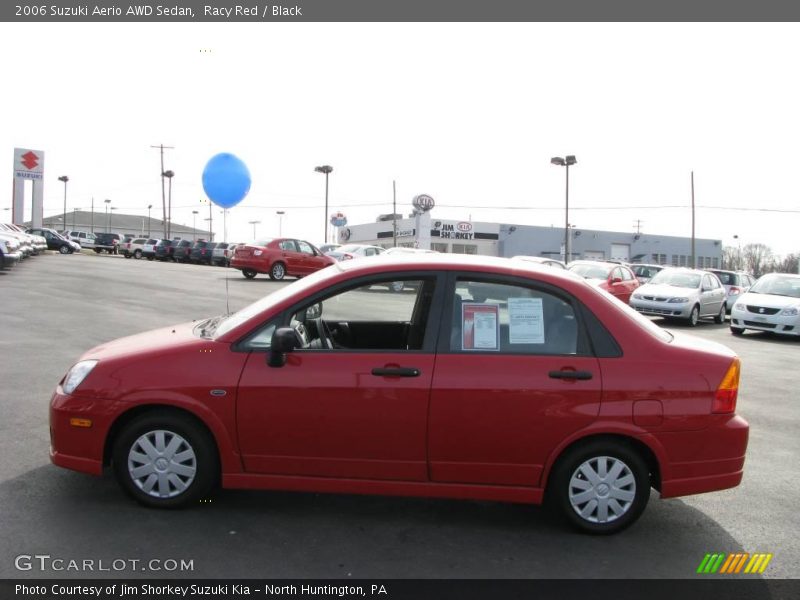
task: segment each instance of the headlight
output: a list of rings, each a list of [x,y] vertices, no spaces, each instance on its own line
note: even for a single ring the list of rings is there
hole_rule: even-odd
[[[671,298],[667,301],[670,303],[685,303],[689,301],[689,298],[685,297],[674,297],[676,298]]]
[[[642,299],[642,296],[638,294],[633,294],[632,296],[633,298],[638,300]]]
[[[733,309],[734,307],[734,310],[740,311],[745,309],[745,305],[742,303],[735,303]]]
[[[800,309],[796,306],[792,307],[788,307],[782,310],[780,314],[784,316],[796,316],[800,313]]]
[[[85,360],[77,363],[70,369],[65,378],[62,388],[65,394],[72,394],[75,390],[83,381],[97,364],[98,360]]]

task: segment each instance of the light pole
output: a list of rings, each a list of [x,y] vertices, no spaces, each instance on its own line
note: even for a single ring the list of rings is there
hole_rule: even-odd
[[[76,211],[80,208],[75,208],[74,206],[73,211],[73,230],[77,229],[76,228]]]
[[[63,217],[64,227],[66,230],[66,223],[67,219],[66,214],[67,192],[67,183],[69,180],[68,176],[64,175],[57,178],[64,183],[64,202]]]
[[[107,219],[106,220],[106,233],[109,233],[110,222],[109,211],[109,206],[112,200],[108,199],[104,199],[105,205],[105,210]]]
[[[324,221],[324,243],[328,243],[328,176],[332,171],[334,167],[328,165],[324,165],[315,167],[315,172],[324,173],[325,175],[325,198]]]
[[[733,270],[744,270],[742,269],[741,246],[741,241],[738,234],[734,234],[733,237],[738,242],[737,263],[736,268]]]
[[[171,233],[171,197],[172,179],[175,174],[173,170],[168,170],[163,172],[163,176],[168,178],[168,202],[167,217],[165,223],[165,239],[170,239]]]
[[[564,246],[564,260],[565,264],[569,263],[570,251],[570,238],[569,215],[569,167],[577,163],[575,155],[568,155],[563,158],[561,157],[555,157],[551,158],[551,164],[566,167],[566,183],[565,206],[565,223]]]
[[[275,212],[278,216],[279,220],[279,237],[282,237],[282,220],[283,216],[285,213],[285,211],[280,210]]]
[[[260,221],[255,220],[257,221],[251,221],[247,223],[253,225],[253,238],[255,242],[256,236],[256,225],[261,223],[260,222]]]
[[[151,212],[152,204],[148,205],[148,239],[151,235]]]
[[[110,224],[110,219],[112,215],[113,217],[113,211],[116,210],[116,207],[110,206],[109,209],[111,211],[109,214],[109,222]]]
[[[209,222],[209,237],[208,241],[211,241],[213,237],[212,225],[213,223],[213,215],[212,217],[206,218],[204,220]]]
[[[196,215],[197,215],[199,211],[195,210],[192,211],[193,217],[193,241],[196,241]]]

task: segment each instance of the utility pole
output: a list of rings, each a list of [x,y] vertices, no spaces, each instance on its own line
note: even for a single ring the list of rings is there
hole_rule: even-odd
[[[94,233],[93,225],[94,207],[94,199],[92,196],[91,203],[91,232]]]
[[[694,181],[693,171],[691,171],[691,196],[692,216],[691,223],[692,221],[691,230],[691,268],[696,268],[695,245],[695,204]]]
[[[397,221],[396,216],[397,218],[396,207],[396,182],[397,181],[393,180],[393,239],[393,247],[397,247]]]
[[[163,219],[163,238],[168,240],[167,233],[167,225],[168,215],[166,203],[166,194],[164,178],[165,177],[164,160],[164,149],[174,149],[174,147],[166,146],[160,144],[157,146],[151,145],[151,148],[155,148],[160,149],[161,169],[162,197]]]
[[[640,235],[641,233],[641,227],[642,221],[639,219],[637,219],[634,224],[634,225],[636,229],[636,235]]]

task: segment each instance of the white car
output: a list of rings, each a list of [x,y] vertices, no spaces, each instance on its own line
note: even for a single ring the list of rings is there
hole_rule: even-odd
[[[362,257],[377,256],[383,253],[386,249],[376,246],[357,244],[347,244],[324,254],[338,261],[348,260]]]
[[[646,315],[660,316],[670,319],[685,319],[691,326],[695,326],[701,317],[712,317],[716,323],[724,323],[726,314],[725,303],[726,291],[715,274],[706,271],[684,268],[665,268],[646,283],[634,291],[629,302],[630,306],[639,312]]]
[[[739,296],[732,308],[730,326],[731,332],[735,335],[742,335],[746,329],[771,332],[782,335],[800,336],[800,275],[779,273],[773,273],[762,276],[746,293]]]

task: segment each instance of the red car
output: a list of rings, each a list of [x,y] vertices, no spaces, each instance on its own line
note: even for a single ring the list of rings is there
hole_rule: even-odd
[[[568,270],[587,279],[599,288],[609,293],[625,304],[628,304],[632,293],[641,285],[633,271],[627,266],[614,263],[578,260],[569,263]]]
[[[242,245],[237,247],[230,262],[231,267],[242,271],[243,276],[252,280],[258,273],[267,274],[274,280],[281,280],[287,275],[297,277],[308,275],[335,263],[334,259],[324,255],[320,250],[308,242],[301,240],[285,238],[265,239]]]
[[[665,498],[732,488],[742,480],[749,425],[735,413],[739,380],[739,358],[727,347],[679,333],[668,333],[573,274],[504,259],[422,254],[375,261],[345,261],[286,286],[234,314],[149,332],[106,343],[85,353],[57,385],[50,407],[51,461],[60,466],[97,475],[110,465],[124,489],[139,502],[159,508],[193,504],[215,487],[464,498],[539,504],[549,496],[572,524],[593,533],[614,533],[633,523],[645,509],[652,486]],[[478,302],[469,295],[470,284],[478,281],[493,285],[491,301]],[[396,281],[408,282],[406,294],[380,294],[374,290]]]

